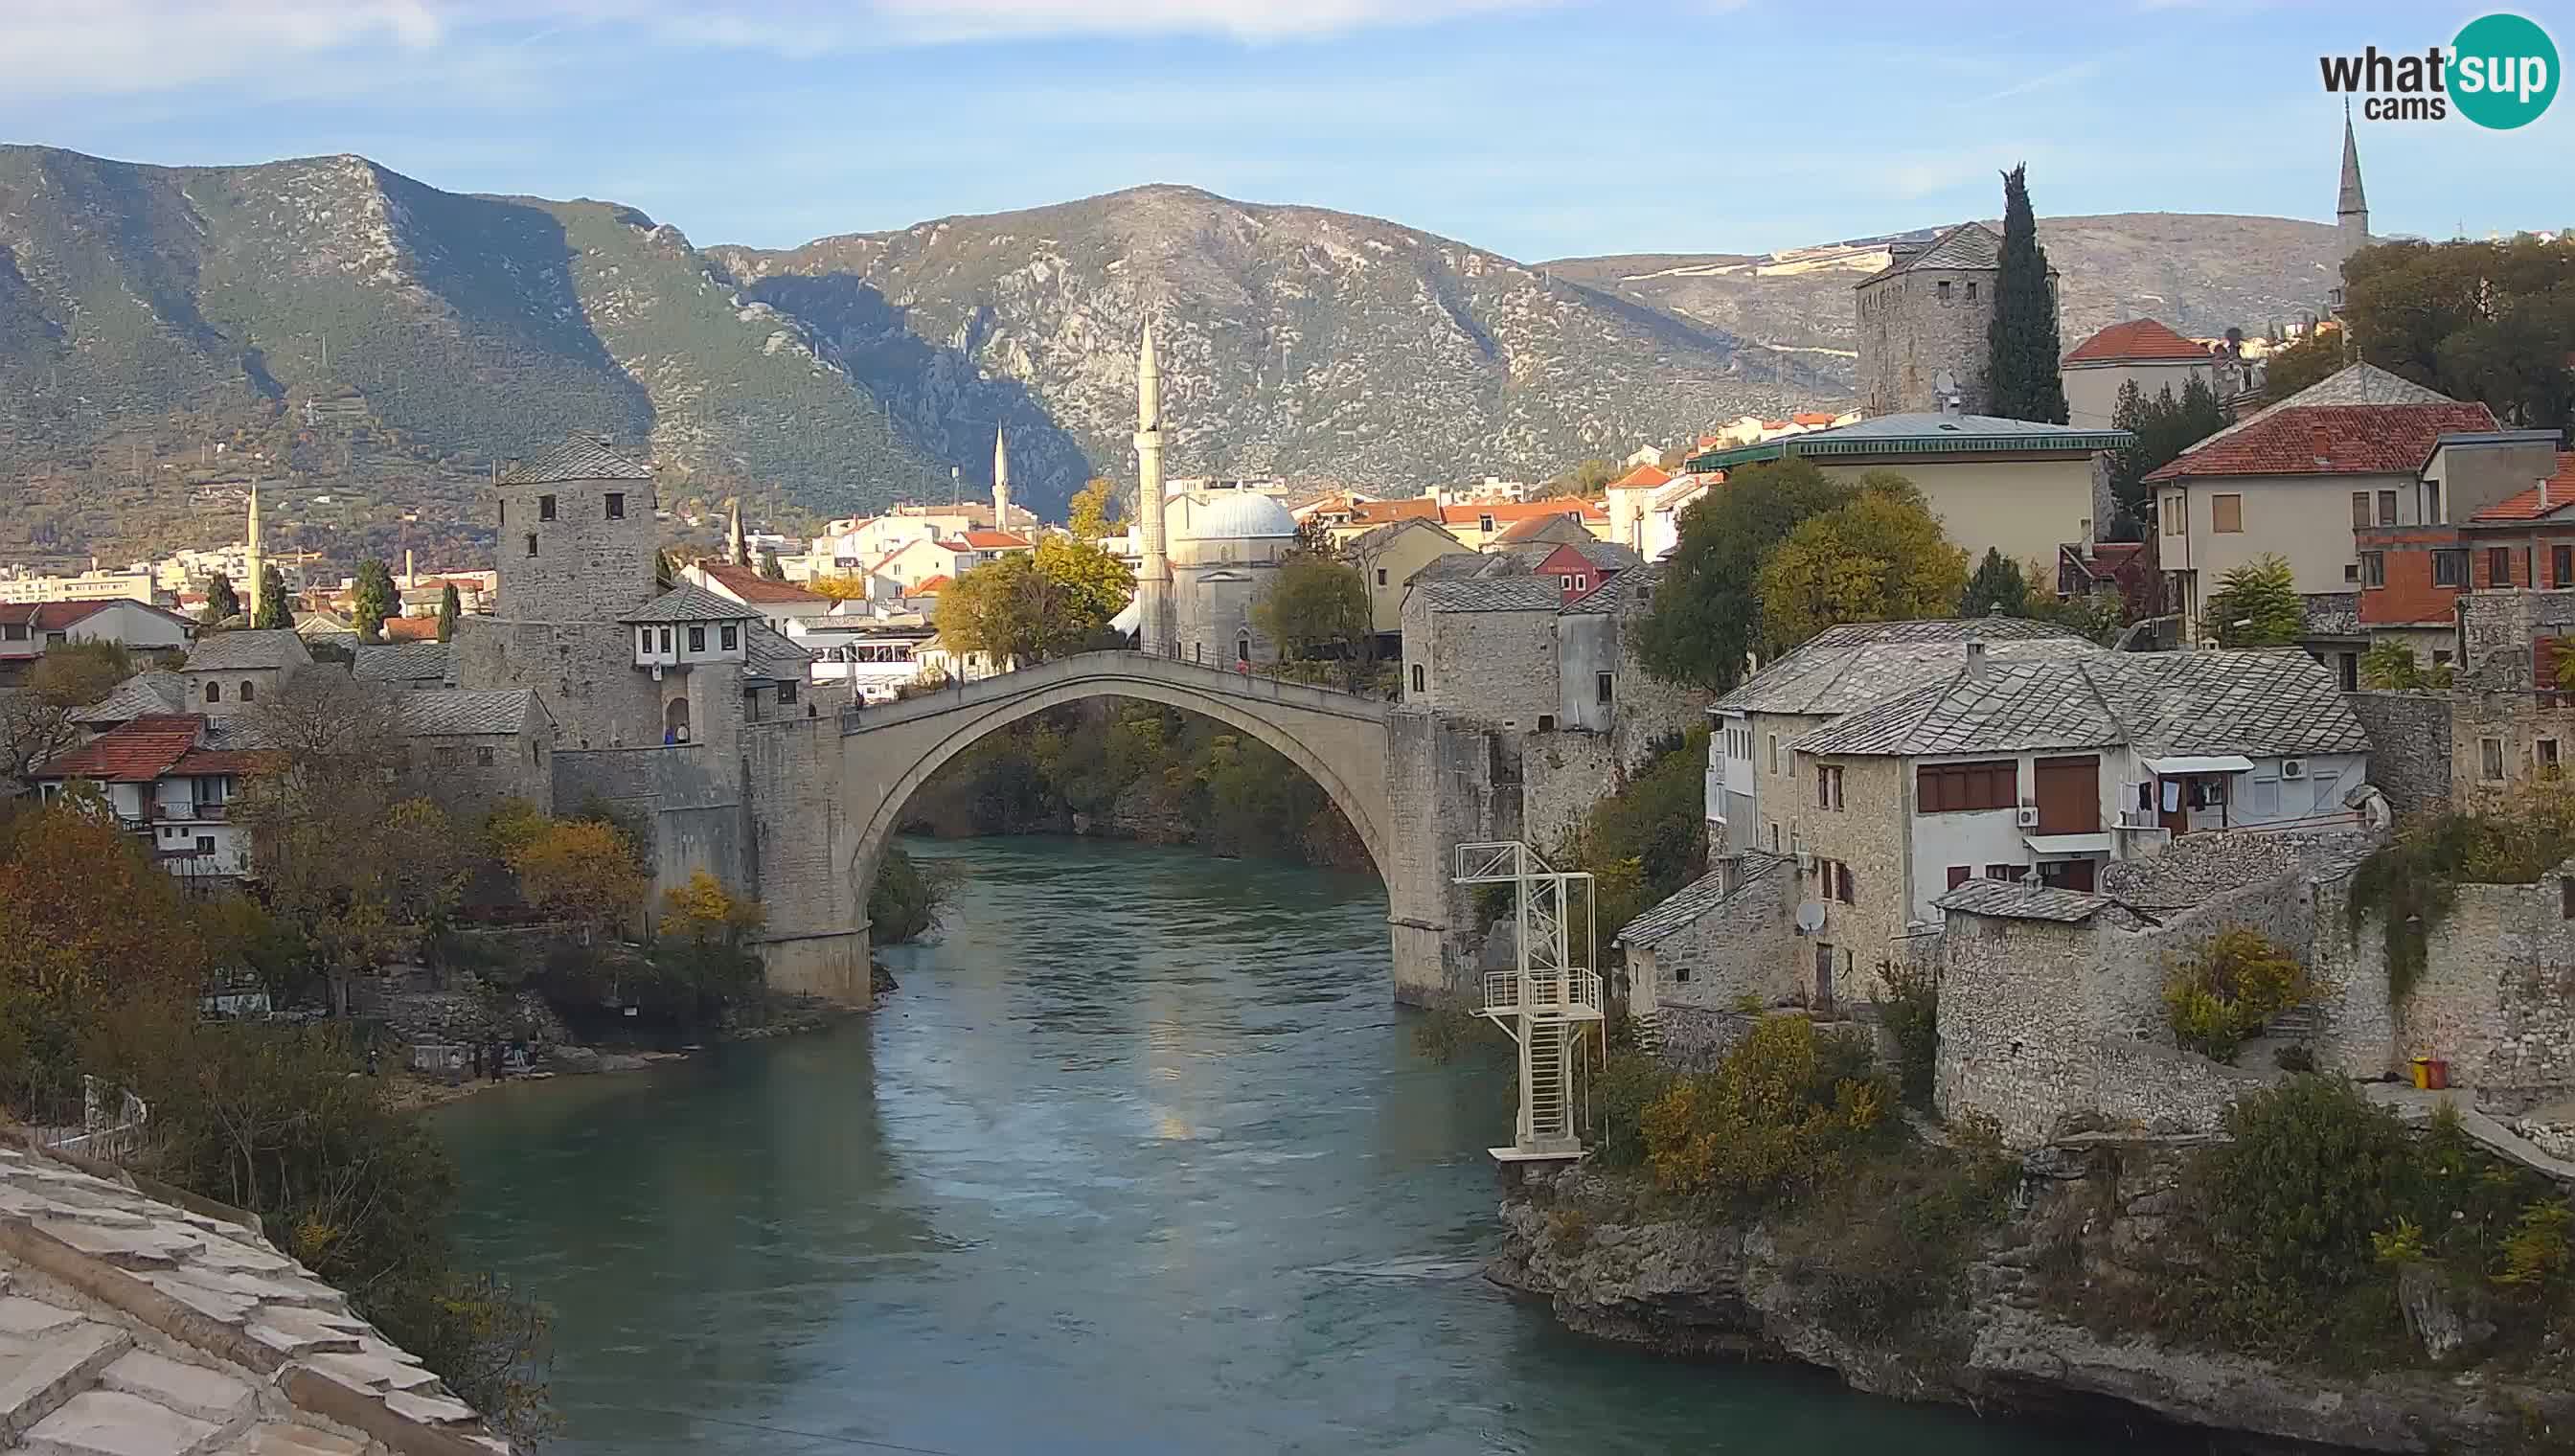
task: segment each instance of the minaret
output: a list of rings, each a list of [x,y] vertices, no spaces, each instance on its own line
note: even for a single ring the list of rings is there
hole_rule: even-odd
[[[248,579],[246,596],[249,625],[258,625],[263,600],[264,563],[262,554],[260,508],[257,482],[250,486],[244,562]]]
[[[2347,100],[2337,205],[2338,248],[2339,266],[2331,301],[2332,311],[2338,318],[2346,300],[2347,279],[2344,275],[2349,259],[2369,242],[2369,218],[2348,102]]]
[[[1003,429],[997,425],[994,464],[993,504],[994,512],[994,530],[1007,532],[1010,528],[1010,512],[1011,504],[1008,459]]]
[[[1149,653],[1167,654],[1176,651],[1173,635],[1171,594],[1172,574],[1166,550],[1159,370],[1150,324],[1144,332],[1139,369],[1139,427],[1134,439],[1139,461],[1138,515],[1141,557],[1137,580],[1140,648]]]
[[[729,506],[726,552],[726,561],[733,566],[751,566],[750,554],[741,520],[739,496],[733,498]]]

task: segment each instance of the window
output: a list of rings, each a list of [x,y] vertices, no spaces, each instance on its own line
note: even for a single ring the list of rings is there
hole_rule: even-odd
[[[1965,283],[1965,300],[1971,304],[1977,302],[1978,296],[1978,283],[1972,280]]]
[[[638,628],[637,650],[639,654],[649,655],[653,650],[653,630],[649,628]]]
[[[2017,760],[2002,759],[1961,763],[1927,764],[1917,767],[1917,810],[1923,813],[2008,808],[2017,806]]]
[[[1952,285],[1950,281],[1943,280],[1936,283],[1937,299],[1944,304],[1950,302],[1952,293]]]
[[[734,625],[724,625],[720,631],[720,641],[722,649],[726,651],[738,650],[739,644],[739,628]]]
[[[2560,767],[2560,749],[2559,740],[2553,737],[2544,737],[2536,740],[2534,747],[2534,759],[2537,766],[2544,772],[2554,773]]]
[[[255,683],[250,680],[245,680],[240,683],[237,695],[237,701],[244,702],[250,702],[255,700]]]
[[[530,533],[525,536],[525,556],[532,558],[538,555],[538,539],[535,533]]]
[[[542,523],[557,520],[557,497],[551,494],[539,496],[539,518]]]
[[[1766,735],[1770,774],[1777,775],[1782,771],[1778,736],[1774,733]]]
[[[2370,552],[2362,554],[2363,585],[2374,589],[2386,586],[2385,556],[2384,552]]]
[[[703,653],[706,649],[706,629],[701,626],[692,626],[687,629],[688,641],[688,650],[693,653]]]
[[[196,852],[200,854],[212,853],[215,848],[215,839],[210,835],[197,835],[195,841]]]
[[[1962,865],[1952,865],[1946,867],[1946,887],[1955,890],[1973,876],[1972,866]]]
[[[2440,524],[2443,519],[2441,508],[2441,487],[2439,482],[2427,482],[2424,488],[2424,524]]]
[[[1818,764],[1816,777],[1818,809],[1840,810],[1844,807],[1843,798],[1843,766],[1836,764]]]
[[[2178,494],[2164,498],[2161,514],[2164,536],[2179,536],[2184,534],[2186,522],[2184,498]]]
[[[2575,546],[2557,545],[2551,547],[2551,585],[2559,590],[2575,586]]]
[[[2394,526],[2397,520],[2397,493],[2393,490],[2382,490],[2377,493],[2377,524],[2381,526]]]
[[[1540,732],[1549,732],[1554,730],[1556,726],[1556,715],[1542,714],[1537,716],[1536,730]]]
[[[2223,534],[2237,534],[2242,532],[2241,508],[2242,497],[2237,494],[2211,495],[2211,528],[2213,532]]]
[[[2480,762],[2481,778],[2487,781],[2501,781],[2504,776],[2502,739],[2494,737],[2482,737],[2480,741]]]
[[[1421,665],[1416,664],[1410,667],[1410,691],[1417,693],[1426,692],[1426,669]]]
[[[439,766],[452,766],[460,762],[461,752],[457,745],[438,745],[433,752],[433,761]]]
[[[2463,550],[2440,550],[2432,553],[2433,582],[2435,586],[2458,588],[2467,585],[2467,553]]]
[[[2352,492],[2351,496],[2352,524],[2355,529],[2369,528],[2373,523],[2373,519],[2369,492]]]
[[[1835,861],[1837,897],[1844,903],[1856,904],[1855,880],[1847,863]]]
[[[667,627],[659,628],[659,648],[662,653],[669,654],[674,651],[674,641],[672,628]]]
[[[1614,674],[1609,672],[1600,672],[1595,674],[1595,702],[1600,705],[1608,705],[1612,703],[1614,694]]]
[[[506,500],[498,502],[497,524],[506,525]]]
[[[625,497],[623,493],[612,492],[605,495],[605,520],[621,520],[625,518]]]
[[[1559,579],[1559,591],[1568,593],[1573,590],[1574,580],[1570,575],[1561,575]]]
[[[221,684],[209,681],[205,686],[205,701],[210,704],[222,702],[222,691]]]
[[[2007,863],[1990,863],[1984,866],[1984,878],[2008,882],[2017,880],[2021,873],[2021,866]]]
[[[1385,568],[1377,568],[1374,573],[1375,585],[1380,588],[1388,586],[1388,574]]]
[[[1478,517],[1478,532],[1491,533],[1494,529],[1494,519],[1489,513]]]
[[[494,766],[496,761],[496,752],[494,746],[486,744],[476,746],[475,751],[477,764],[481,766]]]
[[[10,624],[0,628],[0,640],[13,641],[27,641],[29,635],[27,626],[20,624]]]
[[[781,681],[778,686],[778,701],[783,706],[793,706],[799,701],[799,684],[793,681]]]
[[[2360,578],[2360,568],[2357,562],[2344,566],[2344,578],[2346,582],[2357,583]]]
[[[1589,590],[1588,576],[1584,574],[1575,574],[1573,581],[1574,591],[1579,592],[1585,592]]]
[[[2507,588],[2512,585],[2511,554],[2508,548],[2496,547],[2488,551],[2488,586],[2495,589]]]

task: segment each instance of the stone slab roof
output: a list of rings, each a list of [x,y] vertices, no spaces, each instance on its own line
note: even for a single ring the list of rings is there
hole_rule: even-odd
[[[810,678],[814,654],[762,623],[750,628],[746,643],[748,659],[747,675],[777,681],[803,682]]]
[[[72,715],[74,721],[86,726],[124,723],[143,717],[179,714],[185,711],[185,681],[179,674],[165,670],[146,670],[120,684],[106,698]]]
[[[1482,552],[1463,551],[1444,553],[1424,563],[1409,580],[1416,584],[1438,581],[1494,578],[1512,576],[1531,576],[1556,547],[1551,543],[1533,543],[1498,547]]]
[[[162,1190],[98,1164],[75,1164],[20,1146],[0,1146],[0,1449],[133,1456],[448,1456],[458,1452],[510,1450],[436,1376],[353,1312],[343,1294],[268,1242],[251,1216]]]
[[[757,609],[726,599],[693,584],[684,582],[676,585],[621,621],[637,625],[756,621],[761,615]]]
[[[310,665],[313,661],[301,636],[292,630],[234,630],[199,638],[190,651],[182,671],[234,671],[291,668]]]
[[[1658,563],[1625,567],[1610,576],[1592,590],[1563,607],[1565,613],[1604,613],[1622,610],[1641,595],[1648,595],[1661,578],[1663,567]]]
[[[1961,911],[1999,917],[2079,923],[2116,902],[2104,895],[1973,877],[1933,900],[1942,910]]]
[[[565,440],[530,460],[515,465],[498,477],[500,485],[523,485],[600,480],[623,481],[652,481],[652,470],[618,453],[596,438],[570,434]]]
[[[1696,921],[1699,917],[1747,887],[1763,881],[1787,861],[1783,857],[1758,850],[1747,850],[1739,856],[1737,881],[1731,890],[1726,889],[1721,871],[1714,869],[1630,921],[1614,938],[1614,944],[1650,947]]]
[[[355,649],[353,676],[360,681],[410,683],[446,680],[450,664],[449,644],[433,642],[363,645]]]
[[[1563,594],[1553,578],[1522,576],[1424,581],[1416,575],[1414,589],[1424,594],[1434,613],[1557,611],[1562,607]]]
[[[542,725],[545,712],[531,689],[481,690],[439,689],[400,694],[398,701],[403,728],[408,735],[421,736],[515,734],[523,730],[533,714]]]
[[[1941,679],[1837,720],[1795,740],[1794,748],[1808,753],[1905,756],[2124,745],[2149,754],[2307,755],[2369,751],[2369,739],[2344,703],[2336,676],[2301,650],[2097,655],[2069,660],[1986,663],[1979,671],[1961,667]]]
[[[1861,282],[1861,286],[1917,269],[1998,270],[2002,243],[2001,236],[1976,221],[1955,225],[1935,235],[1928,243],[1916,249],[1900,244],[1890,251],[1894,254],[1888,266]]]
[[[1770,665],[1716,703],[1716,712],[1836,715],[1853,711],[1944,678],[1964,664],[1967,642],[1983,642],[1991,661],[2099,655],[2107,650],[2055,625],[2004,617],[1851,625],[1831,628]]]

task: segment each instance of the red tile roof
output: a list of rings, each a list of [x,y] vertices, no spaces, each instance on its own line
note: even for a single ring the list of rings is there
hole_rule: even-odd
[[[63,631],[104,609],[109,603],[102,601],[0,604],[0,623],[27,626],[36,631]]]
[[[435,641],[437,634],[437,620],[433,617],[396,617],[385,619],[381,626],[381,635],[388,643]]]
[[[102,734],[82,746],[57,757],[35,770],[34,777],[124,782],[149,782],[163,776],[195,749],[207,721],[196,715],[156,715],[137,718]]]
[[[2484,405],[2455,403],[2298,406],[2280,408],[2208,441],[2147,476],[2148,481],[2247,476],[2322,476],[2363,474],[2413,474],[2443,434],[2495,430],[2495,420]]]
[[[2575,504],[2575,453],[2561,453],[2556,457],[2557,469],[2546,483],[2478,511],[2470,520],[2477,523],[2537,520]]]
[[[2125,321],[2105,327],[2076,346],[2065,358],[2065,363],[2195,360],[2209,356],[2206,347],[2184,337],[2152,318]]]
[[[1426,496],[1387,501],[1354,502],[1351,509],[1352,521],[1381,524],[1408,519],[1437,519],[1438,508],[1433,500]]]
[[[812,605],[827,603],[830,599],[789,583],[765,579],[756,569],[711,560],[698,562],[697,567],[708,579],[745,604]]]
[[[937,596],[948,586],[952,584],[953,579],[944,573],[927,579],[908,590],[904,595],[911,596]]]
[[[1029,547],[1031,543],[1025,538],[1015,533],[981,529],[964,532],[963,539],[966,545],[974,549],[988,551],[1021,549]]]
[[[181,755],[169,772],[175,775],[189,776],[242,775],[259,771],[267,756],[255,750],[194,748]]]
[[[1609,489],[1658,489],[1671,481],[1673,477],[1652,463],[1643,463],[1610,484]]]
[[[1792,415],[1791,423],[1798,426],[1813,427],[1830,426],[1838,416],[1828,412],[1800,412]]]
[[[1554,498],[1545,500],[1522,502],[1497,501],[1446,507],[1440,512],[1443,523],[1475,526],[1484,517],[1490,516],[1498,528],[1504,524],[1558,516],[1570,516],[1585,522],[1605,522],[1607,513],[1597,504],[1581,498]]]

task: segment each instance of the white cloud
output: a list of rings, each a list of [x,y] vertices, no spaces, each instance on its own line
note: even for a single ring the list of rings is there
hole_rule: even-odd
[[[84,4],[40,7],[7,20],[12,92],[19,96],[138,93],[222,79],[362,46],[389,45],[409,50],[433,49],[447,35],[449,7],[426,0],[233,0],[222,5],[188,3],[184,0],[90,0]]]

